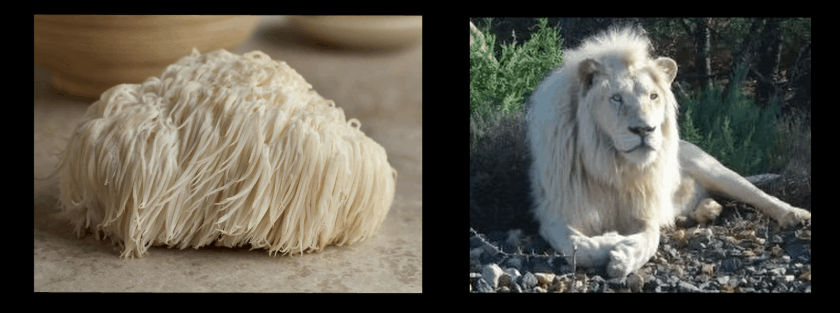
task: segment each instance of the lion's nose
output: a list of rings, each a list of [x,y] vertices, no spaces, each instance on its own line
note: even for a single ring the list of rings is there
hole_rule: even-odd
[[[652,126],[646,126],[644,127],[628,127],[629,131],[642,137],[646,136],[655,130],[655,126],[651,127]]]

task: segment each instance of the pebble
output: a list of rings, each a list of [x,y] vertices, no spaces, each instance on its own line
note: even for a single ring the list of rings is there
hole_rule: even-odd
[[[496,288],[498,285],[499,279],[504,272],[497,264],[488,264],[483,267],[482,273],[482,277],[492,288]]]
[[[746,214],[741,210],[739,219],[735,213],[715,222],[707,228],[672,229],[670,235],[664,230],[657,253],[643,268],[625,278],[608,278],[604,269],[579,269],[572,275],[572,267],[539,236],[516,230],[486,234],[471,232],[470,260],[471,264],[471,292],[551,293],[558,292],[596,292],[600,293],[631,292],[811,292],[811,263],[810,224],[783,229],[767,224],[767,218],[757,213]]]

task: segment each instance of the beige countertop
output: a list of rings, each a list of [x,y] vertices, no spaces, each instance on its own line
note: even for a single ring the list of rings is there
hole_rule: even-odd
[[[401,50],[378,52],[321,48],[298,38],[285,17],[264,17],[257,31],[233,52],[237,54],[259,49],[275,59],[285,61],[298,72],[323,96],[343,108],[348,118],[357,118],[362,122],[361,130],[385,147],[390,164],[399,172],[395,199],[388,216],[376,236],[349,246],[329,247],[318,253],[270,257],[266,251],[241,248],[203,247],[199,249],[188,248],[183,250],[152,247],[148,256],[138,259],[121,259],[109,240],[98,241],[90,234],[81,239],[76,238],[69,223],[57,217],[58,175],[46,180],[34,180],[34,291],[107,292],[143,291],[153,292],[421,292],[422,262],[422,115],[421,44]],[[91,101],[67,98],[57,95],[50,85],[50,73],[35,64],[34,69],[34,177],[48,177],[59,159],[54,155],[61,150]]]

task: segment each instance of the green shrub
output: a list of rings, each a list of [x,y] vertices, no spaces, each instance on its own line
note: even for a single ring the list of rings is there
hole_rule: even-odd
[[[726,166],[743,175],[751,175],[769,170],[769,157],[774,147],[776,136],[775,118],[780,112],[778,104],[770,104],[764,110],[760,109],[736,87],[731,90],[729,96],[724,99],[719,91],[713,88],[705,91],[695,98],[681,100],[680,128],[681,138],[697,145],[702,149],[713,156]]]
[[[499,105],[504,112],[515,112],[523,110],[523,104],[527,99],[527,95],[536,88],[548,71],[562,64],[562,53],[560,49],[561,43],[558,30],[547,26],[547,18],[539,19],[539,30],[531,36],[531,39],[521,46],[516,46],[515,42],[508,45],[502,45],[501,57],[495,63],[488,57],[493,55],[492,49],[495,43],[495,36],[485,30],[483,32],[488,51],[482,52],[478,44],[471,45],[470,54],[470,112],[473,113],[477,108],[488,105]]]

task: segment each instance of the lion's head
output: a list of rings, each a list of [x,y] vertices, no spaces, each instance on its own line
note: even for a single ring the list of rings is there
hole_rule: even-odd
[[[581,135],[598,142],[614,152],[631,164],[644,165],[653,162],[663,149],[664,137],[676,135],[671,133],[676,113],[675,103],[669,87],[676,73],[676,63],[668,58],[659,58],[653,61],[633,59],[634,55],[628,53],[618,58],[607,56],[599,58],[587,58],[578,65],[577,75],[580,82],[579,99],[580,108],[578,118],[591,120],[586,123],[597,127],[582,128]]]
[[[644,218],[660,218],[652,208],[660,208],[671,200],[667,194],[680,177],[677,156],[679,140],[676,121],[677,103],[669,87],[676,75],[678,65],[671,59],[662,57],[654,59],[649,56],[650,42],[642,29],[625,28],[611,30],[585,40],[579,48],[565,51],[564,65],[554,71],[537,89],[532,96],[527,118],[528,139],[533,159],[531,174],[538,219],[545,221],[550,217],[539,215],[555,212],[559,209],[571,220],[585,219],[592,215],[588,210],[610,206],[593,204],[602,201],[628,204],[628,214]],[[593,224],[609,226],[620,221],[604,220]],[[608,216],[612,219],[622,219],[630,216]]]

